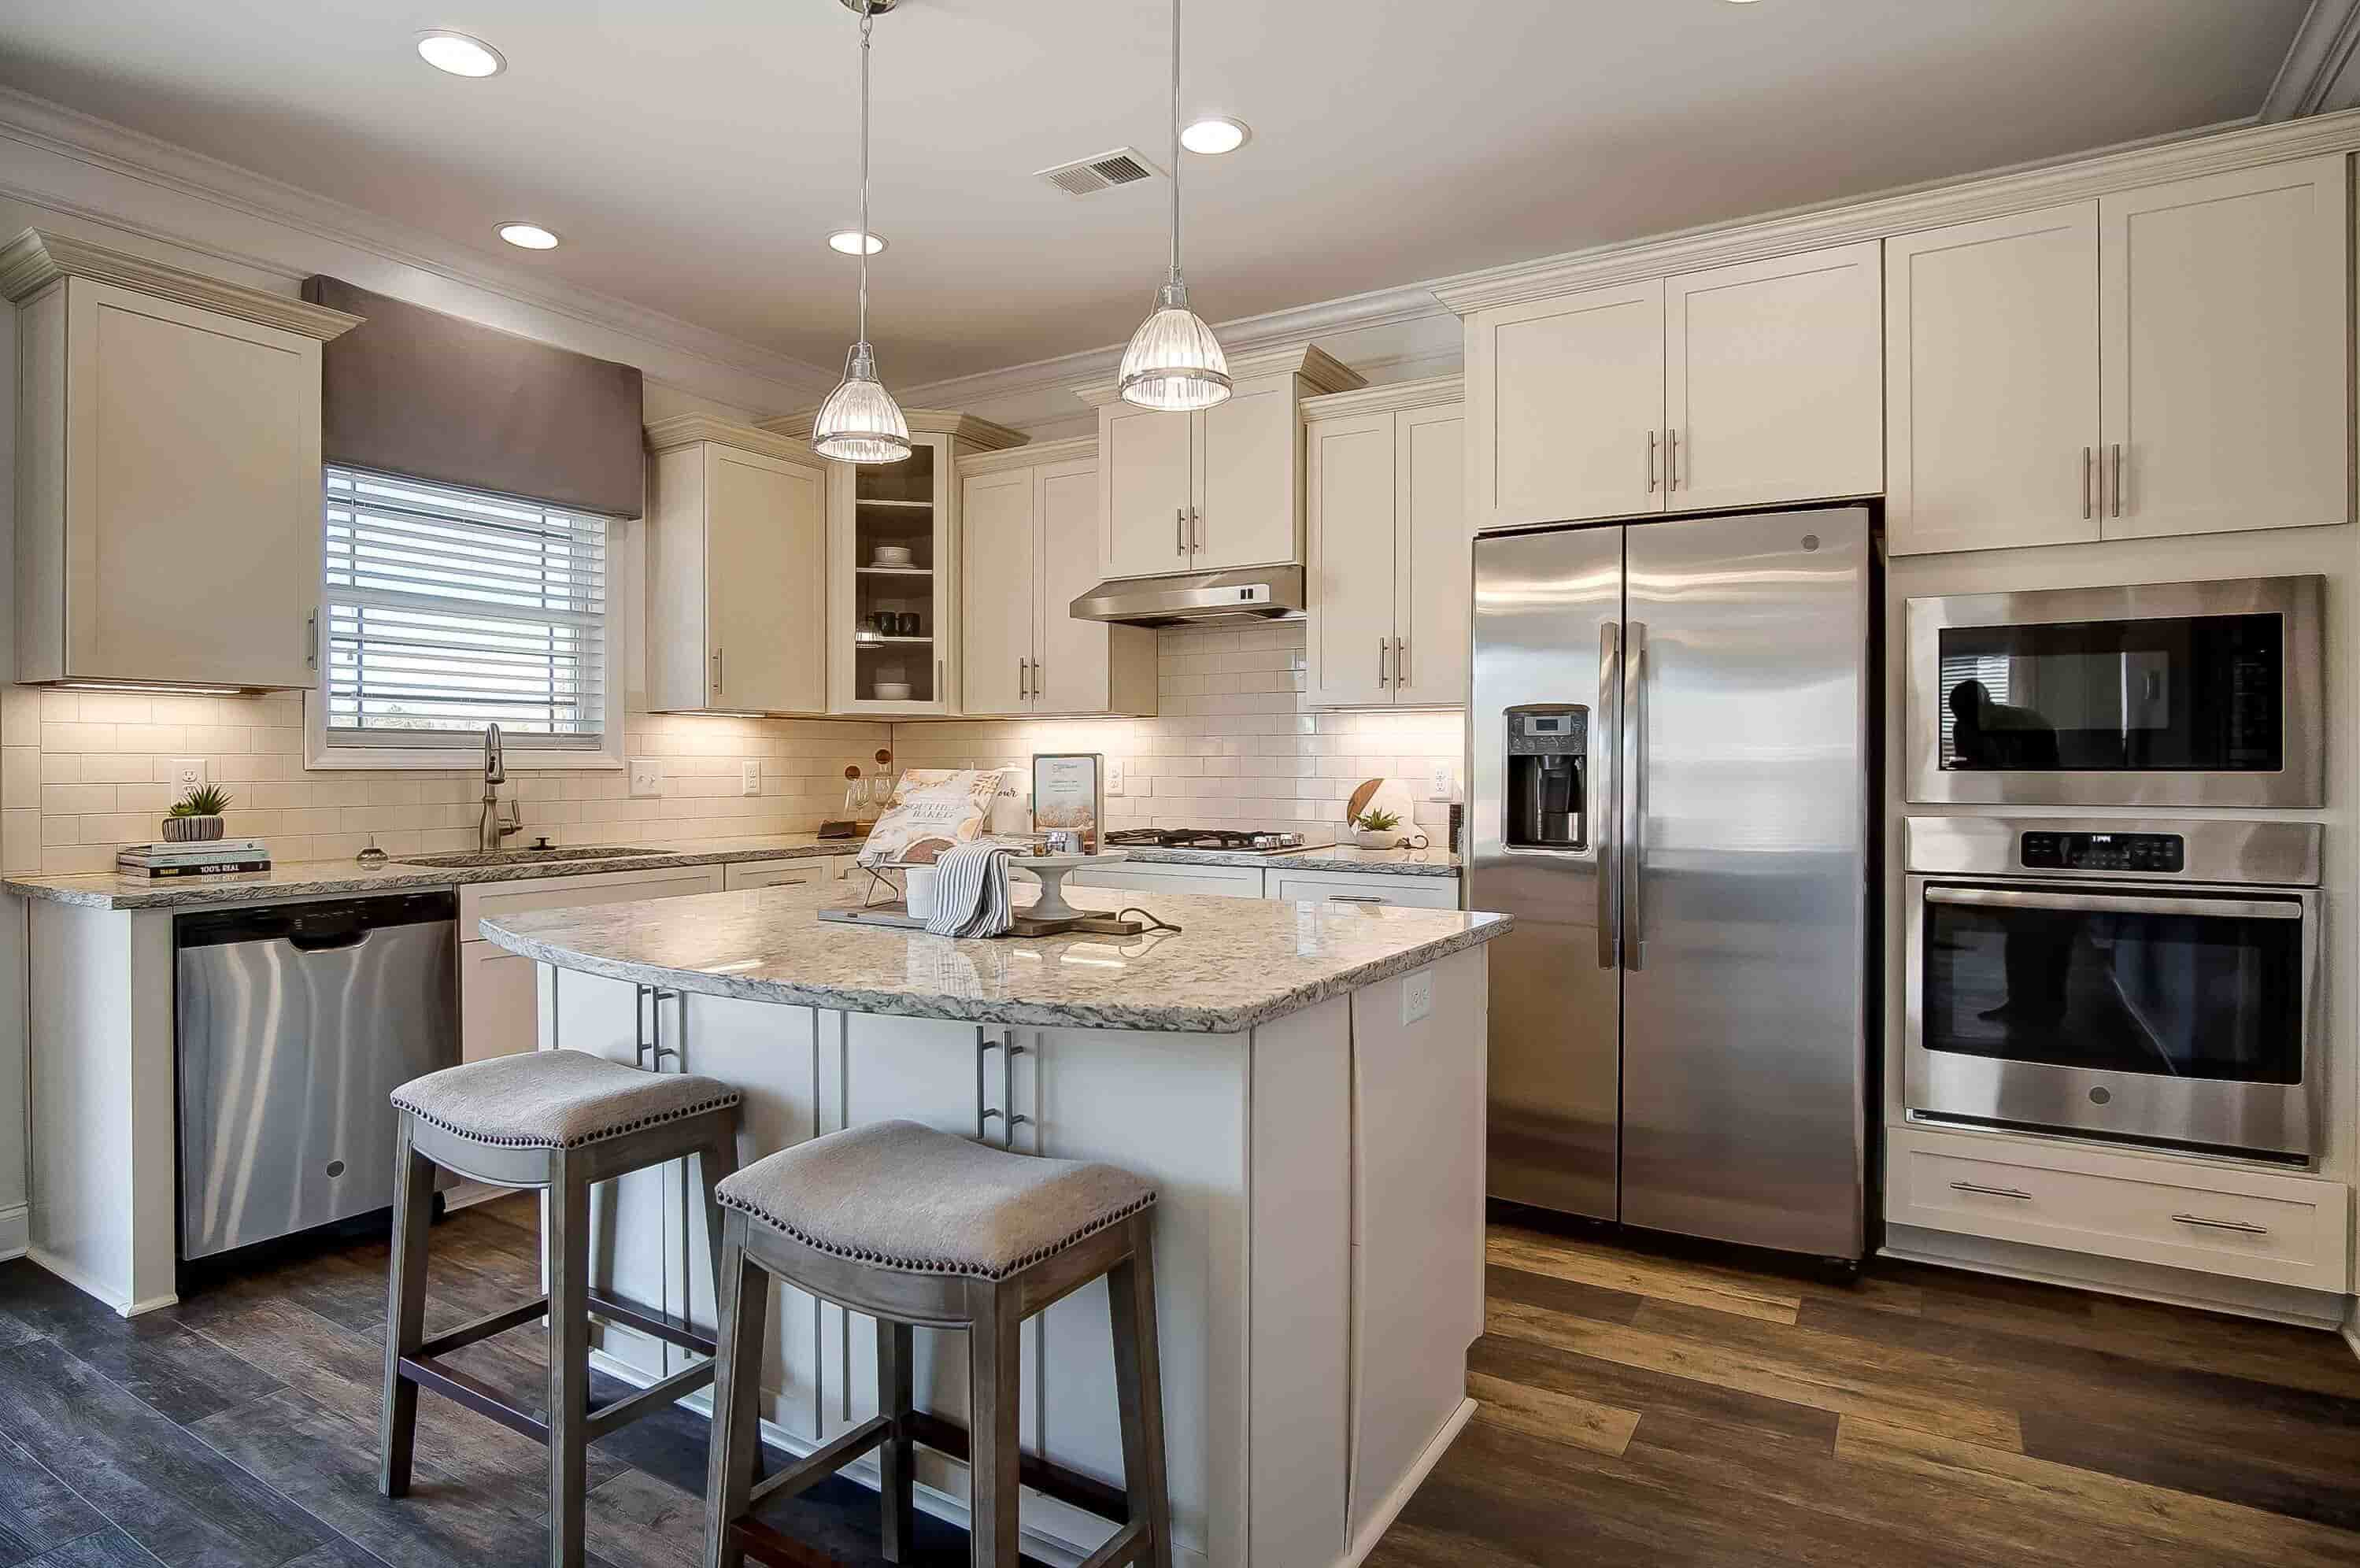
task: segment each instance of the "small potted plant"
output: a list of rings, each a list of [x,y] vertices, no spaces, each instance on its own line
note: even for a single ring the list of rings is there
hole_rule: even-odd
[[[183,798],[170,806],[162,825],[165,841],[175,843],[202,842],[222,839],[224,830],[223,813],[232,798],[218,787],[210,784],[192,787]]]
[[[1398,831],[1400,820],[1393,811],[1373,808],[1363,811],[1351,820],[1356,844],[1364,849],[1382,850],[1395,847],[1399,840]]]

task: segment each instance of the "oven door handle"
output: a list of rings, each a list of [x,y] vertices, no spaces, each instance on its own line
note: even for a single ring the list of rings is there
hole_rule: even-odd
[[[1928,904],[2044,909],[2099,914],[2120,913],[2300,920],[2305,912],[2299,901],[2156,897],[2099,893],[2057,893],[1973,887],[1928,886],[1922,895]]]

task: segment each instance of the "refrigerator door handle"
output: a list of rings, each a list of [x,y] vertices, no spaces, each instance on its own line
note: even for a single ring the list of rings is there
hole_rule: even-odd
[[[1624,886],[1622,898],[1624,968],[1636,972],[1644,966],[1644,882],[1645,852],[1647,746],[1647,629],[1644,622],[1629,622],[1623,661],[1623,688],[1619,716],[1627,747],[1624,753],[1623,792],[1628,794],[1629,807],[1622,855]]]
[[[1608,620],[1601,627],[1598,732],[1590,740],[1590,756],[1603,763],[1592,782],[1598,798],[1590,803],[1590,837],[1597,844],[1596,909],[1599,968],[1612,969],[1620,964],[1620,897],[1615,797],[1620,747],[1620,704],[1622,681],[1621,626]]]

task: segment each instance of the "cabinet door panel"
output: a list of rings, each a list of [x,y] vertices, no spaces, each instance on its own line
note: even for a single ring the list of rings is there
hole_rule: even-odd
[[[1886,243],[1887,526],[1890,550],[1901,554],[2092,540],[2099,537],[2092,476],[2083,471],[2099,441],[2097,206],[2087,202],[1896,237]]]
[[[1131,889],[1146,893],[1162,892],[1192,895],[1262,898],[1263,875],[1260,869],[1213,865],[1185,866],[1164,863],[1142,866],[1123,866],[1109,870],[1086,869],[1070,874],[1068,879],[1073,885]]]
[[[321,575],[320,345],[316,341],[76,278],[68,283],[68,504],[66,583],[67,676],[308,687],[313,681],[306,621],[316,603]]]
[[[1306,428],[1308,559],[1311,584],[1307,621],[1306,691],[1314,706],[1386,705],[1393,702],[1391,642],[1395,627],[1396,563],[1396,470],[1394,418],[1388,412],[1351,419],[1315,421]],[[1462,534],[1459,552],[1468,550]]]
[[[963,712],[970,715],[1019,714],[1031,710],[1029,664],[1033,656],[1036,518],[1034,470],[1023,468],[976,475],[962,481]]]
[[[1105,713],[1111,704],[1109,691],[1111,637],[1123,634],[1105,623],[1075,618],[1070,608],[1073,600],[1094,586],[1097,580],[1093,543],[1098,529],[1098,479],[1095,462],[1079,462],[1038,468],[1035,502],[1040,543],[1036,681],[1032,711],[1046,713]]]
[[[1465,526],[1465,423],[1460,408],[1448,407],[1406,411],[1394,416],[1395,547],[1393,702],[1400,704],[1463,705],[1467,701],[1471,550]]]
[[[1100,558],[1104,572],[1109,577],[1146,575],[1185,570],[1190,561],[1185,537],[1185,514],[1192,495],[1193,416],[1113,405],[1100,411],[1100,491],[1104,500]]]
[[[2345,160],[2340,154],[2106,196],[2099,201],[2105,443],[2109,485],[2103,521],[2106,537],[2138,537],[2340,523],[2349,520],[2348,232]]]
[[[819,469],[708,444],[705,490],[708,616],[714,706],[816,713],[825,707],[825,475]]]
[[[536,962],[486,942],[467,941],[459,943],[459,975],[463,1061],[470,1062],[535,1049],[538,1043],[539,966]]]
[[[1660,456],[1651,463],[1648,441],[1664,421],[1663,283],[1648,279],[1630,286],[1484,311],[1470,319],[1468,340],[1469,392],[1478,431],[1490,431],[1489,442],[1473,455],[1474,528],[1663,510]]]
[[[1227,400],[1196,415],[1198,514],[1192,565],[1200,571],[1296,560],[1301,496],[1298,419],[1292,376],[1263,377],[1240,385]]]
[[[1870,494],[1881,489],[1883,433],[1879,245],[1869,242],[1674,278],[1665,284],[1669,441],[1668,505],[1684,509]]]

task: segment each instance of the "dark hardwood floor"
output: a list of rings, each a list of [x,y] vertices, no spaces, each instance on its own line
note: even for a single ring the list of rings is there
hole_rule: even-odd
[[[1371,1568],[1492,1568],[1505,1564],[1822,1564],[1874,1568],[2070,1563],[2081,1568],[2360,1565],[2360,1365],[2334,1336],[1934,1269],[1873,1264],[1854,1285],[1734,1266],[1722,1255],[1653,1253],[1502,1225],[1491,1235],[1488,1332],[1474,1349],[1470,1388],[1483,1407],[1370,1559]],[[544,1464],[539,1445],[440,1399],[421,1399],[419,1484],[400,1504],[377,1496],[375,1445],[386,1249],[380,1240],[317,1250],[127,1323],[26,1262],[0,1265],[0,1567],[355,1568],[538,1563],[544,1555]],[[700,1545],[705,1425],[677,1409],[619,1432],[593,1449],[588,1541],[601,1568],[694,1568]],[[535,1293],[534,1209],[515,1199],[458,1214],[434,1230],[432,1329]],[[768,1517],[848,1565],[878,1563],[873,1493],[836,1481]],[[540,1331],[519,1328],[464,1352],[475,1374],[537,1404],[543,1367]],[[964,1537],[922,1519],[922,1563],[964,1563]]]
[[[1487,1332],[1472,1352],[1470,1390],[1482,1407],[1373,1554],[1368,1568],[1483,1568],[1509,1564],[1813,1564],[1956,1568],[2041,1563],[2176,1568],[2360,1564],[2360,1363],[2337,1336],[1958,1272],[1873,1261],[1855,1284],[1739,1267],[1701,1247],[1649,1252],[1502,1224],[1490,1234]]]

